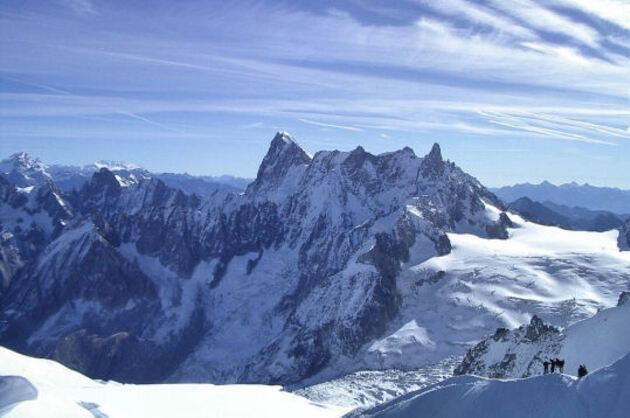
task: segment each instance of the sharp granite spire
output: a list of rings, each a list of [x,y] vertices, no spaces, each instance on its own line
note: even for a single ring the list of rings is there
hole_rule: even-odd
[[[445,164],[442,156],[440,147],[438,143],[434,143],[432,147],[430,152],[424,157],[421,166],[421,172],[423,177],[432,178],[437,178],[444,172],[444,168]]]
[[[259,168],[256,179],[247,189],[248,194],[256,192],[271,185],[279,186],[287,174],[293,167],[306,165],[311,162],[311,158],[297,143],[289,133],[285,132],[277,132],[270,144],[270,147]]]

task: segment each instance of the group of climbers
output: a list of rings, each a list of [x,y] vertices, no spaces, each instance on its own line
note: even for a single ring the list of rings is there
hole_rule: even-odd
[[[545,374],[551,373],[555,373],[557,367],[560,373],[564,373],[564,367],[565,361],[558,358],[554,359],[551,359],[543,361],[544,373]],[[588,372],[585,365],[581,364],[578,369],[578,377],[582,377],[587,376]]]
[[[544,370],[544,374],[548,374],[549,372],[554,373],[556,368],[560,371],[558,372],[563,373],[564,366],[565,362],[563,359],[556,358],[555,360],[553,359],[547,360],[543,362]]]

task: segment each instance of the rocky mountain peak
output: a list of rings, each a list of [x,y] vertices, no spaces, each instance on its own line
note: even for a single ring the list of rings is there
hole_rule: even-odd
[[[278,131],[274,137],[272,141],[281,141],[287,144],[293,144],[297,145],[297,143],[293,137],[288,132],[284,131]]]
[[[440,145],[438,143],[434,143],[430,151],[427,155],[426,157],[433,160],[439,161],[443,161]]]
[[[268,151],[259,168],[256,179],[247,189],[249,193],[258,191],[266,185],[273,185],[277,186],[282,183],[283,179],[292,168],[297,166],[306,165],[311,162],[311,158],[297,143],[290,134],[283,132],[277,132],[272,140]]]
[[[436,143],[432,146],[431,150],[423,159],[421,167],[421,172],[425,178],[426,177],[434,178],[439,176],[443,173],[445,164],[441,152],[440,145]]]
[[[11,155],[1,162],[3,166],[7,165],[17,169],[19,167],[34,169],[45,170],[46,167],[39,159],[31,157],[30,155],[25,152],[20,152]]]
[[[535,341],[539,339],[541,335],[545,334],[555,329],[550,326],[545,324],[538,316],[534,315],[531,319],[529,324],[526,328],[525,337],[531,341]]]
[[[5,161],[10,161],[16,163],[21,163],[26,165],[30,165],[36,161],[36,160],[31,157],[30,155],[25,152],[18,152],[20,153],[15,153],[8,157]]]
[[[47,170],[47,166],[38,159],[32,157],[23,151],[12,155],[0,162],[0,174],[4,175],[8,181],[15,184],[20,187],[24,187],[44,183],[52,179]]]
[[[108,169],[103,167],[98,171],[93,174],[91,181],[92,185],[98,188],[113,188],[115,189],[120,187],[120,185],[114,174]]]
[[[116,177],[112,172],[105,168],[102,168],[93,174],[91,180],[83,185],[79,193],[80,197],[75,203],[81,206],[90,207],[102,205],[109,195],[109,197],[115,199],[121,194],[122,188]]]
[[[263,160],[263,166],[266,160],[268,162],[275,160],[288,154],[289,155],[296,158],[303,163],[308,163],[311,159],[306,152],[302,149],[291,135],[286,132],[277,132],[271,142],[268,152]]]

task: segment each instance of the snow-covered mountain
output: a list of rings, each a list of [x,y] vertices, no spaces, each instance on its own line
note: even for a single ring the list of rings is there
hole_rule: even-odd
[[[565,360],[565,374],[576,374],[580,364],[585,364],[590,371],[609,365],[630,351],[630,334],[623,332],[630,320],[630,292],[625,292],[620,295],[617,307],[606,309],[589,318],[571,325],[563,330],[544,324],[538,317],[533,317],[530,323],[515,330],[499,329],[492,337],[485,339],[469,351],[463,361],[455,370],[455,374],[472,374],[490,377],[525,377],[541,374],[543,370],[543,361],[558,358]]]
[[[216,177],[210,176],[193,176],[188,174],[172,173],[160,173],[152,175],[159,179],[170,187],[176,188],[181,190],[187,194],[196,194],[200,196],[204,196],[210,194],[216,190],[220,190],[234,192],[243,192],[252,179],[247,179],[229,176],[220,176]]]
[[[46,166],[40,160],[32,158],[27,154],[22,152],[14,154],[5,159],[0,162],[0,175],[10,182],[21,188],[28,188],[29,186],[40,185],[52,180],[52,177],[48,171]]]
[[[147,180],[153,176],[146,170],[134,164],[116,161],[98,161],[82,167],[55,165],[46,168],[60,189],[67,192],[80,189],[84,184],[88,182],[94,173],[104,168],[114,173],[121,186],[125,187],[137,183],[142,180]]]
[[[79,188],[89,181],[93,174],[101,169],[105,168],[114,173],[122,187],[137,183],[141,180],[146,180],[152,176],[148,171],[136,165],[127,163],[111,161],[99,161],[82,167],[58,165],[47,166],[38,159],[32,157],[23,152],[14,154],[0,162],[0,176],[9,182],[28,190],[33,186],[41,186],[48,182],[54,182],[57,188],[66,192]]]
[[[409,148],[374,156],[359,147],[351,152],[323,151],[310,156],[286,133],[276,134],[255,178],[243,194],[218,190],[202,198],[173,189],[154,177],[123,186],[113,171],[103,167],[79,190],[63,194],[50,189],[51,204],[23,203],[32,198],[5,181],[0,207],[2,235],[12,241],[2,262],[3,280],[0,343],[24,352],[54,358],[93,377],[135,382],[177,381],[315,383],[358,370],[423,367],[453,355],[463,354],[470,345],[500,326],[515,327],[528,322],[533,314],[562,327],[615,304],[618,292],[627,289],[630,255],[617,247],[618,231],[599,233],[569,231],[537,225],[502,210],[502,203],[475,179],[442,157],[438,144],[422,159]]]
[[[226,418],[257,417],[293,417],[328,418],[339,417],[348,409],[319,404],[284,391],[279,386],[247,385],[236,385],[216,386],[211,384],[153,385],[132,385],[92,380],[53,361],[27,357],[0,347],[0,415],[6,418],[19,417],[81,418],[104,417],[114,418],[131,417],[204,417],[213,416]]]
[[[512,202],[522,197],[527,197],[535,201],[542,202],[549,201],[559,205],[571,207],[580,207],[588,209],[609,211],[618,214],[630,214],[630,190],[625,190],[614,188],[593,186],[588,184],[579,185],[575,182],[557,185],[545,181],[539,184],[526,183],[490,189],[505,202]]]
[[[161,180],[171,187],[179,189],[188,194],[206,195],[216,190],[222,190],[236,192],[242,192],[252,180],[230,176],[194,176],[183,173],[153,173],[135,164],[117,161],[98,161],[81,167],[65,165],[47,165],[25,153],[18,153],[0,161],[0,175],[10,182],[28,190],[28,187],[42,185],[48,181],[53,181],[58,189],[67,192],[78,190],[85,185],[98,170],[105,168],[114,173],[121,186],[125,187],[153,177]]]
[[[497,380],[474,376],[457,376],[365,411],[359,411],[348,414],[347,417],[413,417],[422,416],[455,418],[480,417],[502,417],[525,418],[553,417],[596,418],[621,418],[627,416],[630,405],[630,353],[613,364],[579,379],[565,375],[552,374],[524,379]]]

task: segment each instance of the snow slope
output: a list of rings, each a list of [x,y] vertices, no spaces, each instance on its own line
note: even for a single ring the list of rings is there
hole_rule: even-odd
[[[626,417],[630,408],[630,354],[627,355],[612,365],[589,375],[580,380],[564,375],[557,374],[540,376],[524,379],[496,380],[473,376],[458,376],[363,412],[350,413],[348,417],[395,417],[399,418],[423,416],[434,417],[483,417],[487,418],[498,417],[524,418],[548,416],[553,417],[590,418],[617,418]]]
[[[558,357],[566,360],[565,371],[572,374],[576,373],[580,364],[586,364],[589,370],[593,371],[610,364],[630,351],[630,335],[627,331],[630,323],[630,302],[626,302],[620,306],[603,311],[593,317],[577,323],[567,328],[565,332],[566,336]]]
[[[468,352],[463,362],[456,370],[455,374],[472,374],[490,377],[526,377],[539,374],[543,372],[542,361],[552,358],[560,358],[565,360],[565,374],[576,374],[580,364],[584,364],[592,371],[612,363],[630,351],[630,334],[623,332],[630,320],[630,293],[623,293],[618,306],[603,311],[588,319],[575,323],[563,331],[546,325],[536,318],[529,325],[512,331],[500,330],[491,337],[484,340]]]
[[[457,233],[447,233],[453,247],[450,254],[417,261],[415,247],[410,250],[410,261],[404,265],[396,283],[402,299],[401,310],[384,336],[364,346],[362,359],[368,368],[417,368],[440,360],[448,356],[464,354],[467,347],[501,327],[512,329],[529,322],[534,314],[553,325],[564,327],[592,316],[602,309],[615,306],[620,292],[630,288],[630,253],[619,251],[616,243],[618,231],[599,232],[569,231],[528,222],[510,212],[510,217],[517,227],[509,230],[510,237],[506,240],[488,239],[473,235]],[[488,211],[496,210],[488,205]]]
[[[244,417],[248,416],[267,417],[338,417],[349,409],[333,407],[315,403],[284,391],[278,386],[250,385],[231,385],[219,386],[207,384],[156,385],[125,385],[113,382],[100,382],[94,381],[53,361],[28,357],[0,347],[0,417],[61,417],[65,418],[80,417],[171,417],[175,416],[198,417]]]

